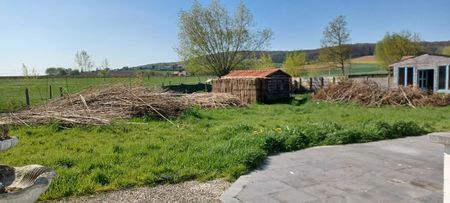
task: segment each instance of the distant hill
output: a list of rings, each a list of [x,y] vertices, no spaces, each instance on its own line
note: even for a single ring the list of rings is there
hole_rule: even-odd
[[[376,43],[357,43],[351,45],[352,51],[351,55],[353,59],[358,57],[365,56],[374,55]],[[421,43],[424,49],[424,52],[430,54],[439,54],[443,48],[450,45],[450,41],[439,41],[435,42],[423,42]],[[274,63],[282,63],[284,60],[287,53],[292,51],[266,51],[261,53],[266,53],[270,54]],[[307,53],[310,60],[317,60],[320,49],[312,49],[310,50],[295,50],[298,51],[303,51]]]
[[[183,66],[178,62],[168,62],[166,63],[155,63],[137,66],[131,67],[124,67],[118,70],[123,70],[127,71],[132,70],[148,70],[169,71],[173,71],[182,70]],[[352,49],[351,57],[355,58],[374,55],[374,52],[376,44],[374,43],[357,43],[351,45]],[[421,42],[425,53],[434,54],[439,54],[443,48],[450,45],[450,41],[438,41],[434,42]],[[294,51],[260,51],[255,53],[258,56],[263,53],[267,53],[271,55],[272,59],[275,64],[280,64],[284,61],[286,54]],[[320,49],[311,49],[309,50],[294,50],[297,51],[303,51],[307,53],[309,60],[317,60]],[[362,58],[358,60],[366,60],[375,61],[375,58]]]

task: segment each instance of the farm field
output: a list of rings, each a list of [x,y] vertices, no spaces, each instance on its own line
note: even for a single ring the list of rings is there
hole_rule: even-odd
[[[49,97],[49,86],[52,85],[52,97],[57,97],[60,93],[59,87],[64,87],[64,93],[75,93],[90,87],[112,84],[122,83],[128,85],[143,84],[148,87],[160,88],[163,84],[167,85],[172,84],[193,84],[205,81],[213,76],[202,76],[198,77],[192,76],[186,77],[141,77],[143,78],[135,77],[111,77],[103,78],[99,77],[95,78],[92,77],[86,78],[81,77],[75,78],[68,77],[67,79],[59,77],[55,78],[40,78],[36,79],[32,78],[12,79],[0,78],[0,92],[2,96],[0,98],[0,113],[14,111],[24,108],[26,106],[25,95],[25,88],[29,89],[30,100],[31,106],[36,105],[46,101]],[[340,70],[335,68],[331,69],[321,67],[317,65],[307,65],[308,71],[307,76],[315,77],[318,76],[337,76],[341,74]],[[385,71],[376,64],[352,64],[351,74],[359,74],[384,73]]]
[[[60,199],[64,197],[84,195],[103,191],[136,186],[174,183],[189,180],[207,180],[221,178],[232,180],[260,165],[269,154],[300,149],[320,145],[343,144],[418,135],[428,132],[450,130],[450,107],[430,107],[413,109],[406,107],[365,108],[358,105],[318,102],[308,100],[304,103],[295,101],[291,104],[276,104],[270,105],[256,104],[242,108],[206,109],[192,108],[173,121],[181,127],[178,128],[165,121],[142,118],[136,118],[109,126],[90,126],[66,128],[57,124],[13,128],[11,134],[19,137],[20,143],[17,147],[2,154],[0,162],[17,166],[37,163],[54,168],[58,174],[58,178],[53,182],[48,191],[41,196],[41,200]],[[302,98],[309,98],[308,95],[301,95]]]
[[[123,83],[127,85],[143,84],[148,87],[160,88],[163,84],[167,85],[172,84],[193,84],[205,81],[208,77],[151,77],[149,78],[145,77],[141,78],[135,77],[127,78],[129,77],[114,77],[100,78],[102,77],[95,78],[91,77],[87,78],[79,77],[81,78],[73,78],[69,77],[67,78],[40,78],[36,79],[32,78],[26,79],[10,79],[0,78],[0,113],[14,111],[22,108],[26,105],[25,94],[25,88],[29,88],[30,101],[31,105],[36,105],[46,101],[49,97],[49,86],[52,85],[52,96],[55,97],[59,96],[60,92],[59,88],[63,87],[65,93],[75,93],[87,88],[95,86],[112,84]]]
[[[306,67],[306,71],[307,69],[305,76],[312,76],[310,77],[319,76],[336,76],[341,75],[341,70],[337,68],[331,68],[331,69],[323,65],[315,64],[311,64],[313,65],[307,65]],[[371,74],[386,73],[388,72],[377,64],[367,63],[357,63],[351,65],[350,74]]]

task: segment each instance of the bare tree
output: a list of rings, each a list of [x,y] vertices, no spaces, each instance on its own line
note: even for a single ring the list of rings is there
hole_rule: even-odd
[[[24,77],[27,78],[30,76],[29,70],[27,66],[24,64],[22,64],[22,72]]]
[[[242,2],[233,16],[229,15],[227,10],[222,6],[218,0],[214,0],[209,7],[202,7],[196,0],[190,10],[181,12],[179,20],[179,46],[177,49],[178,54],[188,66],[188,70],[194,70],[200,72],[209,72],[219,76],[225,75],[243,62],[244,58],[243,53],[248,53],[265,48],[272,37],[272,33],[268,28],[261,31],[256,31],[253,29],[254,23],[250,12]]]
[[[323,34],[324,35],[321,41],[321,45],[322,49],[320,51],[319,56],[320,60],[329,63],[330,66],[333,66],[341,69],[342,75],[346,75],[345,70],[345,64],[347,63],[350,56],[351,48],[348,44],[350,40],[350,34],[347,28],[347,22],[344,16],[339,16],[329,23],[329,24],[324,31]]]
[[[75,55],[75,61],[77,64],[80,70],[80,72],[89,71],[91,71],[93,66],[94,66],[94,63],[91,58],[86,51],[82,50],[83,51],[78,51]]]

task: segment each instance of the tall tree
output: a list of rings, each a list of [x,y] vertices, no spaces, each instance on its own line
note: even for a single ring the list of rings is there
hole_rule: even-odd
[[[86,51],[82,50],[80,51],[78,51],[75,55],[75,61],[77,64],[81,72],[87,71],[91,71],[93,66],[94,66],[94,62],[92,60],[90,56]]]
[[[444,47],[442,50],[442,54],[445,55],[450,56],[450,46],[446,46],[448,47]]]
[[[286,71],[288,73],[293,76],[297,77],[299,76],[306,75],[307,73],[305,66],[307,62],[307,54],[304,52],[292,52],[294,53],[289,53],[287,54],[284,62],[283,63],[283,67]]]
[[[349,60],[351,51],[351,47],[349,46],[350,36],[349,30],[347,28],[347,21],[343,15],[337,17],[332,21],[329,24],[325,29],[323,33],[323,37],[321,41],[321,49],[319,54],[319,58],[321,61],[329,63],[330,66],[335,67],[341,69],[342,75],[346,75],[345,69],[345,65]]]
[[[391,78],[391,72],[389,68],[389,65],[401,60],[403,56],[410,56],[410,55],[414,56],[420,54],[422,50],[420,43],[420,39],[419,34],[408,31],[403,31],[399,33],[395,33],[391,34],[387,33],[382,40],[377,43],[375,49],[375,58],[379,61],[381,66],[385,68],[389,72],[388,77]],[[390,80],[389,82],[388,86],[390,86]]]
[[[244,60],[243,53],[251,52],[264,49],[268,44],[271,38],[272,33],[268,28],[261,31],[255,31],[253,28],[254,25],[252,15],[242,2],[238,7],[234,15],[230,16],[227,10],[222,6],[218,0],[213,0],[209,7],[202,7],[198,1],[194,2],[190,10],[185,11],[181,11],[179,22],[179,45],[177,51],[181,59],[186,62],[188,70],[191,69],[201,72],[210,72],[218,76],[224,75],[239,66]]]

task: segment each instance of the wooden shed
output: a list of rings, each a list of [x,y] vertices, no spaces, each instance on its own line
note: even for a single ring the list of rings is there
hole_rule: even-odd
[[[274,68],[273,69],[255,70],[239,70],[233,71],[219,79],[212,80],[212,92],[221,93],[229,93],[238,96],[243,101],[249,103],[261,102],[266,103],[281,101],[290,98],[290,92],[291,76],[280,69]]]

